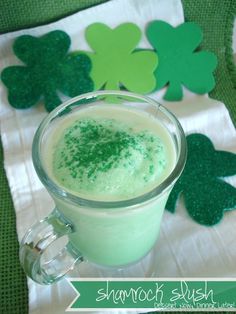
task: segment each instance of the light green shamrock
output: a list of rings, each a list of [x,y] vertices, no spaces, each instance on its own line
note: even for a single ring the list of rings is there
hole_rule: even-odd
[[[158,58],[154,51],[148,50],[137,50],[137,46],[141,38],[141,31],[137,25],[130,23],[121,24],[114,29],[109,28],[107,25],[99,23],[94,23],[87,28],[85,36],[88,43],[94,52],[86,52],[92,62],[92,69],[90,75],[94,83],[94,89],[97,90],[102,89],[113,90],[126,89],[130,91],[145,94],[150,92],[156,87],[156,80],[154,74],[153,75],[158,63]]]

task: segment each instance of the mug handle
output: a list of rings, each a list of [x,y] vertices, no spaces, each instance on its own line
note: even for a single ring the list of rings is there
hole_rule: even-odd
[[[58,239],[66,235],[68,235],[74,232],[72,224],[68,223],[61,215],[56,208],[55,208],[51,214],[31,227],[27,232],[22,240],[20,247],[20,260],[24,270],[29,277],[40,284],[50,284],[55,282],[62,278],[68,271],[72,269],[75,263],[83,260],[81,253],[79,252],[69,243],[54,257],[50,260],[46,262],[42,262],[42,257],[51,244]]]

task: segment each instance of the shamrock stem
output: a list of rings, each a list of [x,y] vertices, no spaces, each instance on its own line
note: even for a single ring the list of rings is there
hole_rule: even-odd
[[[105,85],[105,89],[108,90],[117,90],[121,89],[119,87],[119,83],[116,81],[108,81]]]
[[[183,190],[182,183],[181,185],[180,178],[176,183],[172,190],[170,194],[166,205],[165,208],[169,211],[173,213],[175,212],[175,210],[176,204],[180,195]]]
[[[115,81],[108,81],[105,86],[105,90],[119,90],[119,83]],[[110,96],[106,96],[106,102],[113,103],[119,103],[120,101],[118,97],[114,95],[108,95]]]
[[[48,112],[52,111],[54,109],[62,103],[62,102],[58,96],[56,90],[48,89],[44,91],[44,95],[45,107]]]
[[[168,87],[167,86],[167,91],[164,97],[165,101],[166,100],[172,101],[175,100],[177,101],[182,99],[183,95],[182,87],[180,83],[175,81],[170,81]]]

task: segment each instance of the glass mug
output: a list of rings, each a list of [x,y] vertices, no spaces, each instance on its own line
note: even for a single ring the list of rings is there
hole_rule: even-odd
[[[32,156],[35,169],[40,179],[52,197],[56,206],[52,213],[28,230],[20,245],[20,257],[21,263],[27,275],[40,284],[50,284],[60,279],[77,264],[83,261],[88,261],[102,267],[115,269],[136,263],[150,252],[156,241],[159,232],[162,216],[168,196],[174,184],[180,175],[184,167],[186,159],[186,142],[183,130],[179,122],[172,113],[151,98],[123,91],[99,91],[86,94],[73,98],[55,109],[42,121],[34,137],[32,152]],[[45,161],[43,160],[42,149],[52,126],[56,125],[58,121],[73,114],[86,107],[107,104],[108,100],[118,103],[118,105],[137,109],[141,112],[147,112],[165,127],[172,139],[176,155],[174,168],[164,181],[145,194],[130,199],[118,201],[98,201],[86,199],[73,194],[57,184],[50,176],[45,168]],[[50,259],[45,261],[45,257],[55,241],[66,236],[68,241],[66,245]]]

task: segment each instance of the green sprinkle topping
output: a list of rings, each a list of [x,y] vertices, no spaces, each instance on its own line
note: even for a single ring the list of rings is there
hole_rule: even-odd
[[[76,191],[92,191],[97,192],[97,188],[104,192],[109,191],[119,194],[132,185],[137,185],[141,187],[154,180],[163,170],[166,164],[163,144],[158,137],[149,131],[136,132],[125,124],[113,119],[101,119],[84,118],[74,121],[69,127],[65,129],[62,136],[56,146],[53,158],[53,168],[56,178],[65,186]]]

